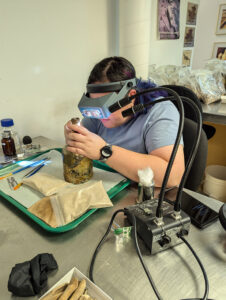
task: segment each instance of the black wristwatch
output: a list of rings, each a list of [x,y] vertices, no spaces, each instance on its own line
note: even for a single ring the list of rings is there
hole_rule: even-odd
[[[110,156],[111,158],[112,152],[113,154],[112,149],[112,145],[108,144],[107,144],[102,148],[100,150],[100,156],[99,161],[105,162]]]

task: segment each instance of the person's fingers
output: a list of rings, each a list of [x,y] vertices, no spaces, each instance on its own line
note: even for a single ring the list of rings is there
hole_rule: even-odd
[[[82,142],[83,140],[83,143],[86,139],[86,136],[83,135],[78,133],[73,132],[69,132],[67,135],[68,139],[74,141],[78,141]]]
[[[67,131],[71,131],[70,130],[67,125],[66,123],[64,127]]]
[[[67,150],[73,153],[77,153],[77,149],[73,147],[69,146],[67,146]]]
[[[70,134],[71,130],[68,126],[68,124],[67,122],[64,126],[64,134],[66,142],[67,143],[68,138],[69,140],[68,135]]]
[[[70,121],[69,121],[64,125],[64,129],[68,132],[72,131],[71,130],[69,127],[70,125]]]
[[[67,145],[71,147],[75,147],[75,141],[71,139],[67,139]]]
[[[79,133],[83,135],[88,135],[90,132],[88,129],[82,126],[76,126],[79,127]]]
[[[76,141],[76,142],[71,143],[70,146],[74,146],[73,147],[78,149],[85,150],[85,145],[82,143]]]
[[[78,154],[85,156],[85,152],[81,149],[68,146],[67,149],[69,151],[73,153]]]
[[[80,142],[76,140],[77,141],[69,139],[68,138],[67,145],[67,146],[83,150],[85,151],[86,147],[86,146],[85,144]]]
[[[80,125],[74,125],[70,123],[68,124],[67,122],[67,127],[71,130],[77,133],[84,135],[86,135],[90,133],[89,130],[88,130],[84,127]]]
[[[76,148],[76,153],[80,155],[86,156],[86,157],[89,157],[85,155],[87,154],[85,152],[85,151],[79,148]]]

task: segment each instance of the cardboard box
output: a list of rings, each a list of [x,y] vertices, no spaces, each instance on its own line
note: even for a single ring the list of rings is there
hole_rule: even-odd
[[[114,300],[109,296],[96,285],[91,281],[82,273],[76,268],[75,267],[72,269],[62,278],[53,286],[41,297],[38,299],[40,300],[45,296],[53,289],[57,287],[57,286],[65,283],[69,283],[71,281],[72,277],[76,277],[79,280],[85,279],[86,280],[87,290],[89,295],[96,300]]]

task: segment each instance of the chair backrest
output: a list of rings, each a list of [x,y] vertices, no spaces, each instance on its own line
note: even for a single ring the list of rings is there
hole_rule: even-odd
[[[183,96],[189,98],[195,102],[199,108],[202,114],[202,112],[203,112],[201,103],[197,96],[193,91],[188,88],[182,86],[172,85],[164,85],[163,87],[169,88],[175,91],[179,96]],[[191,107],[188,103],[184,102],[184,107],[185,117],[192,120],[196,122],[196,117],[195,113]],[[177,107],[177,103],[175,102],[174,103]]]
[[[205,133],[203,129],[202,129],[199,146],[193,163],[191,169],[189,173],[184,187],[194,191],[198,191],[197,190],[200,185],[204,175],[204,173],[206,166],[208,147],[208,141]],[[187,162],[193,143],[197,128],[197,124],[192,120],[185,118],[183,133],[184,147],[184,151],[185,163]]]
[[[188,176],[184,187],[194,191],[198,191],[197,190],[203,178],[206,166],[208,147],[208,143],[206,133],[202,128],[202,130],[199,147],[190,171]],[[195,135],[196,135],[197,121],[195,113],[192,108],[187,102],[183,102],[184,106],[185,119],[183,133],[184,147],[184,151],[185,163],[187,162],[191,150]],[[186,87],[173,85],[165,85],[163,86],[174,90],[179,96],[183,96],[189,98],[195,102],[199,108],[202,114],[202,107],[200,101],[194,92]],[[173,103],[177,106],[176,102]]]

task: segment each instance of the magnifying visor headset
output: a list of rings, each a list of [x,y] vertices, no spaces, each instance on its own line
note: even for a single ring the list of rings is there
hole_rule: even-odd
[[[131,89],[136,86],[136,78],[127,80],[115,82],[111,82],[102,84],[87,84],[87,94],[84,93],[78,105],[78,107],[83,116],[85,117],[101,119],[107,119],[111,113],[108,108],[108,107],[117,102],[126,96]],[[96,98],[90,98],[89,95],[91,93],[109,93],[109,94]]]

